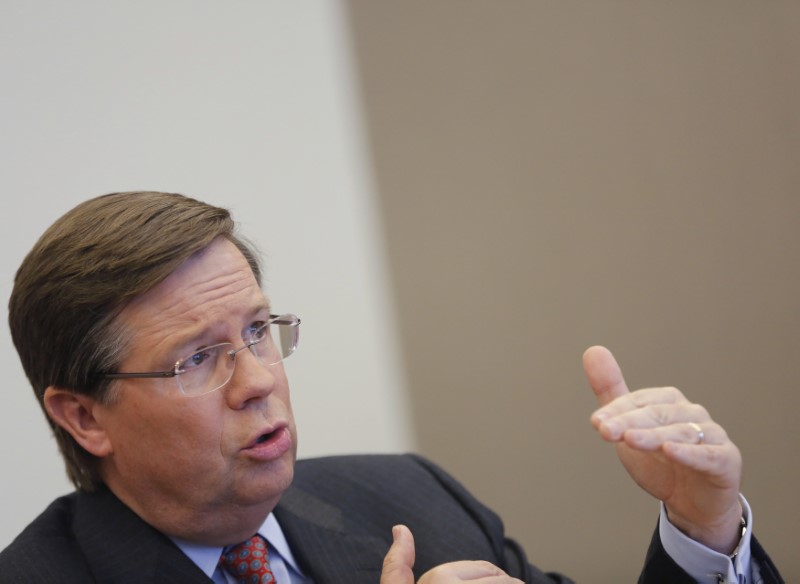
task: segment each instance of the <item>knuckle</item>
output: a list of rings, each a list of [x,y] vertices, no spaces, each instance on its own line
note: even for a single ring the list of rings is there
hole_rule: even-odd
[[[654,420],[658,426],[663,426],[667,425],[671,422],[672,416],[672,408],[659,404],[650,407],[650,412]]]
[[[627,395],[621,397],[631,402],[635,407],[640,408],[646,406],[650,401],[650,396],[651,392],[646,389],[635,391]]]
[[[694,403],[690,403],[688,407],[689,413],[696,417],[697,419],[706,421],[710,419],[710,415],[708,411],[705,407],[700,404]]]
[[[483,560],[475,560],[475,565],[488,572],[493,572],[497,574],[505,574],[502,570],[490,562]]]
[[[392,553],[390,551],[384,558],[382,566],[384,572],[391,571],[394,567],[396,563],[395,559],[392,557]]]
[[[698,404],[686,401],[678,404],[674,406],[677,414],[680,420],[698,422],[703,422],[709,419],[708,413],[704,407]]]
[[[707,462],[711,468],[715,468],[723,461],[725,457],[723,453],[720,448],[706,447],[705,452]]]
[[[667,387],[663,388],[666,396],[675,402],[686,401],[684,394],[676,387],[672,386]]]

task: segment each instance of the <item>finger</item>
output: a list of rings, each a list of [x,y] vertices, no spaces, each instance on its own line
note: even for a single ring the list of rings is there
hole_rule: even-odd
[[[506,574],[496,575],[497,576],[486,577],[471,581],[474,584],[523,584],[522,580],[515,578]]]
[[[503,570],[487,561],[456,561],[437,566],[425,573],[420,579],[418,584],[448,584],[466,582],[473,584],[517,584],[521,581],[506,574]]]
[[[415,549],[413,536],[408,528],[402,525],[397,525],[392,528],[393,542],[384,559],[380,582],[380,584],[414,584],[413,566],[415,559]]]
[[[605,423],[623,414],[644,410],[653,406],[673,404],[678,405],[684,404],[689,405],[691,404],[676,387],[662,387],[660,388],[645,388],[621,396],[595,411],[590,418],[593,425],[608,440],[614,440],[619,439],[627,426],[621,426],[617,432],[613,431],[609,432],[609,428],[614,424],[607,424],[607,429],[602,428]]]
[[[737,447],[730,440],[720,445],[710,444],[687,444],[676,442],[667,442],[662,447],[662,452],[670,459],[688,468],[733,482],[738,481],[741,469],[741,454]],[[722,484],[718,486],[730,486]]]
[[[507,576],[503,570],[491,563],[486,561],[458,561],[447,564],[450,573],[462,580],[475,580],[487,578]]]
[[[655,451],[661,449],[666,443],[679,443],[689,445],[699,445],[703,444],[718,445],[728,442],[728,436],[722,427],[715,423],[711,422],[700,424],[692,422],[688,422],[648,429],[635,429],[626,431],[623,438],[626,444],[636,449],[646,451]]]
[[[583,355],[583,367],[588,380],[601,406],[605,405],[620,396],[629,393],[620,368],[610,351],[604,347],[594,346],[586,350]]]
[[[607,440],[614,441],[622,439],[623,435],[630,430],[656,428],[691,422],[706,422],[711,419],[705,407],[684,400],[678,403],[659,403],[615,413],[611,410],[621,409],[616,402],[601,411],[609,416],[601,421],[596,426],[602,437]],[[626,397],[616,401],[627,401]]]
[[[595,411],[590,418],[594,427],[599,430],[605,439],[612,440],[619,439],[624,431],[630,427],[635,427],[635,424],[626,423],[624,415],[636,412],[640,415],[648,412],[652,408],[656,408],[656,414],[661,413],[657,408],[670,405],[681,406],[687,406],[692,405],[680,391],[672,387],[648,388],[635,391],[619,397],[613,401]],[[657,416],[656,419],[661,420],[664,425],[671,421]]]
[[[598,413],[602,412],[604,418],[609,418],[626,412],[633,411],[650,406],[664,404],[672,404],[691,403],[677,388],[671,387],[656,387],[641,389],[625,394],[615,399],[597,410]]]

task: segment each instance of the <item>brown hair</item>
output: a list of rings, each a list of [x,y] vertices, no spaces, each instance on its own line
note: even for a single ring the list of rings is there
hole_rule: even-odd
[[[23,261],[17,273],[9,303],[9,321],[12,337],[27,376],[41,406],[46,387],[53,386],[92,396],[106,403],[111,400],[113,383],[98,374],[116,370],[128,340],[128,334],[114,320],[127,303],[154,287],[190,257],[221,236],[233,242],[246,258],[256,278],[260,283],[260,270],[254,249],[234,234],[235,225],[228,211],[179,194],[156,192],[124,192],[105,195],[83,202],[62,216],[43,234]],[[92,491],[102,484],[96,458],[87,452],[65,431],[49,419],[66,464],[68,477],[81,490]]]

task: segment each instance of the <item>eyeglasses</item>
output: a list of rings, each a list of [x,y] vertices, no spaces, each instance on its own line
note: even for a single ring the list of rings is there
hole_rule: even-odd
[[[101,377],[114,379],[129,378],[165,378],[174,377],[182,393],[191,397],[202,395],[213,392],[227,384],[233,376],[237,354],[247,348],[265,366],[275,365],[291,355],[296,349],[299,338],[300,319],[291,313],[283,315],[270,315],[267,322],[254,325],[249,332],[249,338],[242,347],[237,348],[231,343],[221,343],[205,347],[177,361],[171,370],[158,372],[124,373],[105,373]],[[277,338],[273,338],[273,334],[277,329]]]

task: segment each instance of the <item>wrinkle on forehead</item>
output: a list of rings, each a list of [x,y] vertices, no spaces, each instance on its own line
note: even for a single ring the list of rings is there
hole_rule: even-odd
[[[249,267],[246,269],[217,275],[210,279],[191,283],[183,287],[173,286],[172,290],[166,289],[167,296],[161,296],[157,302],[147,302],[146,295],[141,298],[140,312],[144,314],[162,315],[166,314],[172,317],[179,317],[184,313],[188,322],[194,322],[206,316],[207,313],[188,314],[193,308],[204,305],[219,309],[225,308],[230,302],[252,294],[253,288],[256,284]],[[225,303],[216,302],[222,298],[228,298]]]
[[[201,252],[191,257],[164,280],[149,291],[132,301],[121,313],[119,319],[138,339],[148,342],[152,349],[163,348],[167,342],[178,344],[181,337],[186,340],[240,312],[255,312],[261,309],[268,310],[268,304],[246,260],[239,250],[229,240],[217,239]]]

